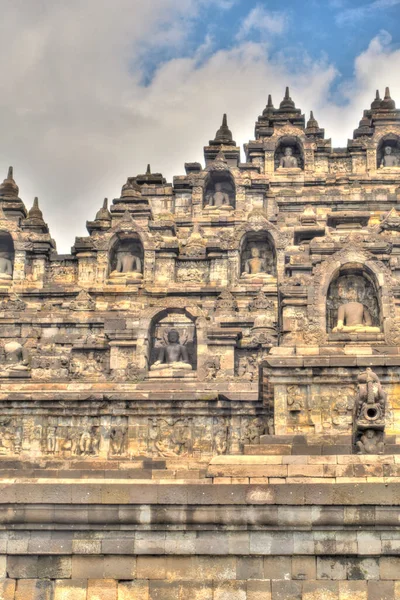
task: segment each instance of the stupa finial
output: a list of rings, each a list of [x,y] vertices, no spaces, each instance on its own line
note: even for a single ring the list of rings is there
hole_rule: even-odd
[[[223,115],[221,127],[218,130],[216,134],[215,139],[210,141],[210,145],[237,145],[233,140],[232,132],[230,130],[228,126],[227,115],[225,112]]]

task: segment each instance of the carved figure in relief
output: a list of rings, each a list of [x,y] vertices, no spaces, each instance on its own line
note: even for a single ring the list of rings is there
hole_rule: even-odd
[[[143,277],[142,272],[142,265],[141,261],[139,257],[135,255],[133,251],[128,251],[124,249],[119,249],[117,252],[117,261],[115,270],[112,271],[109,276],[111,280],[112,279],[124,278],[128,277],[132,279],[141,280]]]
[[[157,361],[150,367],[150,370],[176,369],[192,370],[192,366],[189,361],[189,355],[185,343],[180,343],[180,333],[175,329],[170,329],[167,334],[165,341],[165,345],[160,348]]]
[[[224,184],[221,182],[216,182],[214,187],[214,191],[207,195],[206,199],[207,203],[205,207],[208,210],[221,210],[230,211],[234,209],[231,205],[230,196],[224,188]]]
[[[216,421],[214,425],[213,437],[214,441],[214,452],[219,455],[225,454],[227,452],[228,444],[229,429],[226,420],[221,419]]]
[[[362,435],[360,439],[356,442],[357,452],[359,454],[383,454],[384,450],[384,444],[382,440],[382,433],[378,431],[371,429],[367,429]]]
[[[10,256],[8,252],[3,251],[1,252],[0,253],[0,279],[5,279],[9,280],[12,279],[13,269],[12,260],[11,262]]]
[[[355,406],[355,416],[358,421],[363,420],[370,423],[380,421],[384,418],[386,402],[387,396],[377,375],[368,367],[365,371],[359,374],[358,379],[358,387]]]
[[[339,306],[337,326],[332,329],[333,333],[339,332],[358,333],[379,333],[381,328],[373,326],[372,316],[364,305],[357,301],[357,291],[351,287],[347,292],[348,302]]]
[[[110,448],[111,454],[116,455],[120,455],[124,454],[125,450],[125,446],[127,430],[127,425],[123,421],[121,417],[117,417],[115,424],[111,429],[110,434]]]
[[[279,165],[282,168],[298,168],[298,162],[297,158],[293,155],[293,149],[289,146],[284,149],[284,154],[281,159]]]
[[[53,424],[49,424],[47,428],[46,435],[46,449],[48,454],[53,454],[56,452],[57,446],[57,426]]]
[[[398,157],[392,153],[392,147],[388,145],[386,147],[385,145],[383,156],[380,167],[382,168],[385,167],[396,167],[400,166]]]

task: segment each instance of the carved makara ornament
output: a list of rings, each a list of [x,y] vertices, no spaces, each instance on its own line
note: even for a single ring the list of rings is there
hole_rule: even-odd
[[[368,367],[364,372],[360,373],[358,377],[358,386],[354,410],[355,444],[356,451],[361,454],[380,454],[384,452],[383,437],[385,423],[387,396],[377,375]]]

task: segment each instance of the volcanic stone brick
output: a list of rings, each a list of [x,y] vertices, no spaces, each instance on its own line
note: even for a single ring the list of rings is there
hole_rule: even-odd
[[[302,600],[302,583],[294,581],[272,581],[272,600]]]
[[[15,600],[52,600],[53,596],[53,582],[46,580],[38,580],[22,579],[17,582],[15,596]]]
[[[271,582],[268,580],[249,580],[247,583],[247,600],[272,600],[271,591]]]
[[[15,589],[16,585],[16,581],[12,579],[0,579],[0,598],[3,600],[14,600]]]
[[[61,579],[54,582],[54,600],[86,600],[87,594],[87,587],[88,583],[86,579]]]
[[[88,582],[87,596],[87,600],[117,600],[117,581],[110,579],[89,579]]]
[[[368,600],[398,600],[395,596],[395,589],[393,581],[368,581]]]

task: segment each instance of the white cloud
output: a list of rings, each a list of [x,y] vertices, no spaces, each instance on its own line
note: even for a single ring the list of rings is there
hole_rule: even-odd
[[[286,31],[288,23],[288,17],[285,12],[269,11],[260,4],[257,4],[250,12],[245,19],[237,35],[237,40],[242,40],[248,38],[253,34],[257,32],[264,36],[281,34]]]
[[[366,17],[371,16],[376,12],[390,8],[400,4],[400,0],[374,0],[374,1],[355,8],[346,9],[336,15],[336,20],[339,25],[352,24]]]
[[[391,84],[392,96],[400,101],[400,82],[393,75],[400,70],[400,50],[391,49],[389,34],[379,35],[356,61],[354,78],[339,89],[348,106],[338,106],[331,98],[331,87],[338,75],[335,66],[326,61],[299,60],[295,72],[284,57],[271,59],[266,44],[240,40],[230,49],[215,51],[211,37],[189,57],[178,58],[179,50],[191,34],[193,21],[207,3],[214,8],[216,0],[112,0],[71,0],[67,3],[50,0],[0,0],[8,18],[0,23],[0,51],[3,61],[0,94],[1,131],[0,176],[13,164],[21,196],[29,208],[35,195],[39,196],[42,209],[61,252],[68,252],[76,235],[86,235],[85,222],[94,218],[104,196],[117,197],[127,177],[144,171],[148,162],[170,180],[174,174],[182,174],[184,161],[202,160],[202,148],[214,135],[225,111],[237,143],[242,144],[253,137],[254,123],[266,103],[268,93],[272,93],[277,107],[287,84],[297,105],[305,111],[312,109],[328,137],[334,133],[334,145],[344,145],[373,97],[375,88]],[[159,51],[164,48],[163,62],[145,86],[140,65],[149,48]]]

